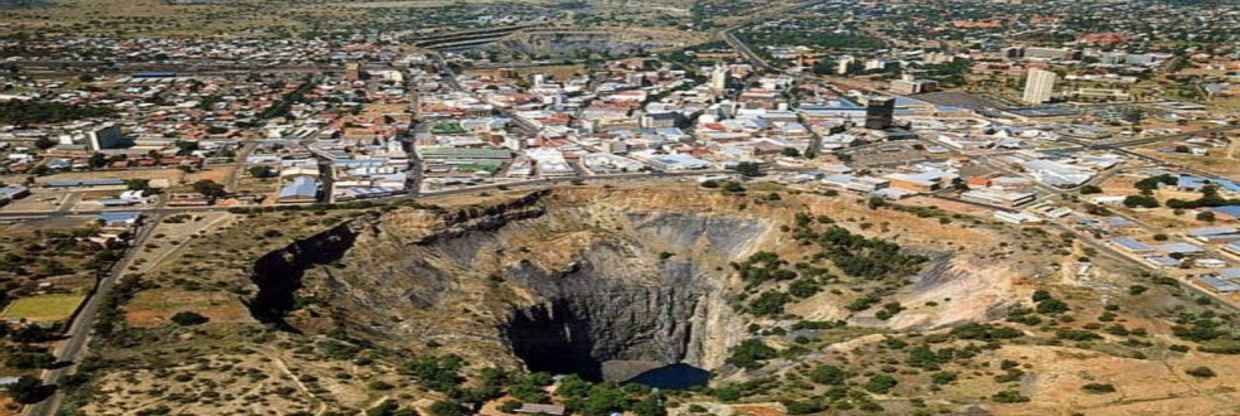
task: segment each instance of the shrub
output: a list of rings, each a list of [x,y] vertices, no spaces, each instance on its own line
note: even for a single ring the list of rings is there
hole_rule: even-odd
[[[876,318],[884,321],[889,319],[905,309],[897,302],[891,302],[883,305],[883,309],[876,313]]]
[[[893,388],[898,385],[898,381],[892,376],[884,374],[872,376],[865,385],[865,389],[873,393],[880,394],[886,394]]]
[[[1067,304],[1057,299],[1048,299],[1038,303],[1036,309],[1038,313],[1046,315],[1051,314],[1056,314],[1068,311],[1070,309]]]
[[[1107,394],[1117,392],[1114,386],[1110,384],[1090,383],[1082,386],[1082,390],[1088,393],[1093,394]]]
[[[502,412],[507,413],[515,413],[516,410],[522,407],[522,403],[518,401],[514,400],[508,400],[501,404],[498,409]]]
[[[726,360],[727,363],[746,369],[756,369],[762,367],[764,361],[777,357],[777,351],[768,346],[759,339],[747,339],[732,349],[731,354]]]
[[[1013,390],[1009,390],[994,394],[991,399],[998,403],[1017,403],[1030,402],[1029,398],[1022,395],[1018,392]]]
[[[762,294],[750,304],[750,312],[757,316],[765,316],[783,314],[785,305],[790,301],[789,294],[778,291],[767,291]]]
[[[735,386],[727,386],[714,389],[713,394],[716,398],[724,402],[733,402],[740,399],[742,396],[740,389]]]
[[[436,416],[463,416],[467,414],[467,411],[460,405],[454,402],[442,400],[433,403],[430,408],[431,415]]]
[[[801,415],[821,412],[827,408],[827,405],[817,400],[807,400],[805,401],[789,401],[783,403],[789,415]]]
[[[1101,336],[1087,330],[1064,329],[1056,332],[1056,338],[1065,340],[1082,341],[1087,341],[1101,339]]]
[[[856,299],[846,305],[845,308],[854,312],[862,311],[868,309],[875,304],[882,300],[872,294],[868,294]]]
[[[16,351],[9,354],[5,361],[5,366],[17,369],[34,369],[49,368],[55,361],[55,357],[44,351],[27,352],[23,351]]]
[[[1199,378],[1212,378],[1218,376],[1212,369],[1202,366],[1187,370],[1186,373],[1194,377]]]
[[[992,340],[1018,338],[1024,334],[1021,331],[1001,325],[984,324],[976,323],[970,323],[952,329],[950,334],[956,338],[970,340]]]
[[[464,366],[463,359],[454,355],[450,355],[442,357],[433,357],[429,356],[419,357],[405,364],[402,370],[406,373],[411,375],[429,389],[442,392],[452,391],[461,381],[457,371]]]
[[[957,374],[952,372],[937,372],[931,376],[932,382],[938,385],[944,385],[949,384],[953,382],[957,379]]]
[[[805,278],[794,281],[789,287],[789,293],[798,298],[808,298],[818,293],[822,290],[820,285],[811,279]]]
[[[837,367],[829,365],[819,365],[810,372],[810,379],[816,383],[826,385],[842,385],[848,377],[846,372]]]

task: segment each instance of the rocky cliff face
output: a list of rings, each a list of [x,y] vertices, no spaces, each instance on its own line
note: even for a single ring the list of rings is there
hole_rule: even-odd
[[[702,355],[701,334],[710,331],[697,316],[712,314],[705,299],[711,293],[720,291],[718,285],[689,262],[667,261],[659,265],[653,284],[623,278],[625,270],[608,267],[621,253],[614,247],[602,245],[593,249],[570,269],[554,277],[525,263],[512,271],[510,276],[540,295],[542,302],[515,310],[510,320],[502,328],[516,355],[522,358],[531,369],[561,373],[578,372],[595,379],[624,377],[620,375],[608,376],[602,372],[604,363],[619,360],[663,365],[685,361],[694,361]]]
[[[260,292],[251,301],[255,315],[270,321],[291,310],[298,296],[311,296],[336,307],[335,319],[368,323],[370,331],[407,346],[433,340],[435,344],[470,345],[469,351],[502,352],[512,360],[490,356],[497,361],[521,362],[533,370],[578,373],[594,379],[623,379],[650,367],[682,362],[708,369],[721,366],[728,348],[741,340],[745,323],[730,307],[727,299],[736,292],[727,263],[748,254],[772,227],[764,221],[706,213],[623,209],[549,201],[547,193],[538,193],[497,205],[435,213],[433,226],[417,226],[409,219],[426,213],[392,213],[360,218],[267,255],[256,263],[253,279]],[[636,363],[615,367],[606,363]]]
[[[360,230],[366,227],[360,222],[349,222],[332,228],[308,239],[297,241],[280,250],[269,253],[259,258],[253,267],[252,280],[257,287],[257,293],[248,303],[252,314],[262,322],[280,322],[284,315],[296,307],[296,291],[302,288],[302,279],[308,269],[327,265],[339,261],[352,246]]]

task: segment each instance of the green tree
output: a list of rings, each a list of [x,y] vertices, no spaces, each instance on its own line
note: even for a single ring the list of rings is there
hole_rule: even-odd
[[[227,193],[224,186],[208,179],[200,180],[192,184],[193,189],[197,192],[211,199],[216,199],[227,195]]]
[[[91,155],[88,161],[89,165],[93,168],[101,168],[107,165],[109,158],[105,155],[101,153],[95,153]]]
[[[607,384],[599,384],[593,386],[587,398],[580,401],[579,411],[586,416],[602,416],[609,415],[610,413],[624,410],[627,406],[628,402],[628,397],[626,393],[613,385]]]
[[[736,165],[735,170],[744,176],[749,177],[756,177],[761,175],[761,171],[759,163],[754,162],[741,162]]]
[[[731,354],[726,360],[727,363],[746,369],[756,369],[762,367],[764,361],[777,357],[777,351],[768,346],[759,339],[747,339],[738,345],[732,348]]]
[[[577,375],[573,374],[562,378],[555,392],[559,395],[568,398],[578,398],[583,397],[590,391],[591,383],[587,382]]]
[[[938,385],[942,385],[949,384],[953,382],[957,379],[957,374],[953,372],[940,371],[940,372],[934,373],[931,377],[933,383]]]
[[[772,290],[763,293],[755,300],[750,305],[749,311],[756,316],[766,316],[782,314],[786,303],[790,301],[789,294],[780,291]]]
[[[260,178],[267,178],[274,177],[278,174],[272,167],[264,165],[257,165],[249,168],[248,171],[253,177]]]
[[[403,371],[411,375],[427,388],[435,391],[444,392],[453,391],[461,381],[458,372],[464,365],[463,359],[453,354],[441,357],[425,356],[419,357],[405,364]]]
[[[31,404],[40,402],[47,398],[54,391],[54,387],[43,385],[39,379],[31,376],[20,376],[16,382],[8,388],[8,392],[16,402],[23,404]]]
[[[834,366],[824,364],[814,368],[810,374],[811,380],[816,383],[826,385],[840,385],[844,383],[847,378],[847,373],[843,370]]]
[[[866,390],[876,394],[885,394],[887,393],[898,384],[898,380],[891,376],[886,374],[877,374],[879,375],[872,376],[864,386]]]
[[[42,150],[46,150],[56,146],[57,142],[45,136],[37,139],[34,143],[36,147]]]
[[[639,416],[666,416],[667,412],[665,407],[662,402],[661,398],[657,395],[651,394],[633,405],[633,412]]]
[[[441,400],[433,403],[429,409],[432,416],[463,416],[467,414],[467,410],[462,406],[456,402]]]
[[[1123,201],[1124,205],[1129,208],[1157,208],[1159,204],[1156,198],[1146,195],[1129,195]]]

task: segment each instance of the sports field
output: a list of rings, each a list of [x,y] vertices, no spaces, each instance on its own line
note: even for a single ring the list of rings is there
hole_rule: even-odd
[[[84,296],[73,294],[51,294],[22,298],[14,301],[3,311],[2,318],[8,320],[24,319],[34,322],[52,322],[68,319],[73,312],[83,300]]]

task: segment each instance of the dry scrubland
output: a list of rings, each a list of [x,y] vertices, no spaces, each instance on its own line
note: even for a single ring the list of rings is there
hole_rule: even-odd
[[[47,33],[76,33],[127,36],[217,36],[255,30],[277,29],[282,32],[295,33],[321,27],[347,26],[364,27],[374,10],[395,11],[478,5],[515,4],[550,8],[562,3],[548,0],[522,0],[507,2],[484,0],[449,1],[441,0],[371,1],[364,2],[340,0],[305,2],[293,0],[224,0],[215,4],[173,5],[161,0],[55,0],[53,5],[0,11],[0,20],[10,23],[0,28],[0,33],[28,31],[39,31]],[[691,2],[626,2],[592,1],[592,15],[602,16],[602,24],[615,23],[633,29],[642,29],[636,23],[669,16],[686,19]],[[694,34],[676,32],[675,36],[690,36]]]

